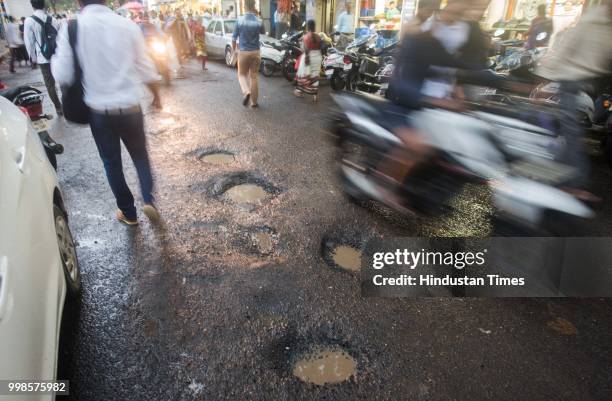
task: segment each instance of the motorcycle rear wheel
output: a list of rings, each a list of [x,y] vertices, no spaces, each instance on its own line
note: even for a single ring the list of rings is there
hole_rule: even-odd
[[[330,84],[331,88],[335,91],[339,91],[343,90],[346,84],[345,80],[342,78],[338,72],[334,72],[331,78],[330,79]]]
[[[283,75],[289,82],[293,82],[295,80],[296,74],[296,73],[293,60],[287,60],[283,65],[282,69]]]
[[[272,63],[272,62],[266,60],[262,60],[260,66],[260,71],[264,77],[270,77],[274,74],[275,70],[275,66]]]

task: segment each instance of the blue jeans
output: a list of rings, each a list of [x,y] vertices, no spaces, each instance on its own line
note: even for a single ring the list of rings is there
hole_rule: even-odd
[[[135,166],[139,180],[144,204],[153,203],[153,180],[147,151],[142,112],[120,115],[109,115],[92,112],[90,122],[91,130],[106,172],[107,178],[119,208],[128,219],[136,219],[136,209],[134,203],[134,198],[126,182],[122,168],[121,147],[120,143],[123,142]]]

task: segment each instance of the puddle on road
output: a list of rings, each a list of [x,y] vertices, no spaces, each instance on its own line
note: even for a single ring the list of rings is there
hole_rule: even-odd
[[[361,267],[361,259],[362,255],[361,251],[351,246],[344,245],[340,245],[333,249],[332,258],[335,264],[340,267],[347,270],[354,271],[359,271]]]
[[[305,382],[321,385],[339,383],[347,380],[356,374],[357,363],[355,359],[342,350],[332,349],[323,349],[309,355],[295,363],[293,370],[293,375]]]
[[[241,184],[232,187],[225,192],[225,197],[235,203],[240,204],[251,204],[258,203],[262,200],[267,196],[267,192],[263,188],[258,185],[252,184]]]
[[[214,153],[202,156],[200,160],[207,163],[218,165],[228,164],[234,161],[234,156],[230,154],[222,153]]]
[[[272,237],[269,233],[263,232],[257,232],[252,234],[253,241],[260,251],[262,253],[269,253],[273,251],[273,241]]]

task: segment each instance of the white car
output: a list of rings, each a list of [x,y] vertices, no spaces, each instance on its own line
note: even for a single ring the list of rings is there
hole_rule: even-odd
[[[232,37],[237,21],[234,19],[213,18],[209,23],[207,27],[205,36],[206,50],[209,56],[214,57],[223,57],[227,66],[234,67],[236,64],[236,57],[234,57],[232,47]]]
[[[52,380],[56,379],[59,335],[64,304],[67,297],[77,297],[80,291],[80,276],[77,256],[56,174],[48,160],[39,138],[31,125],[28,117],[7,99],[0,96],[0,380]],[[27,400],[50,400],[54,396],[48,395],[28,396]]]
[[[231,67],[235,67],[237,62],[237,57],[234,57],[234,53],[232,49],[232,37],[237,21],[236,19],[212,18],[206,28],[205,40],[206,46],[206,50],[209,56],[214,57],[223,58],[227,66]],[[265,42],[279,42],[277,40],[266,35],[260,35],[260,41]]]

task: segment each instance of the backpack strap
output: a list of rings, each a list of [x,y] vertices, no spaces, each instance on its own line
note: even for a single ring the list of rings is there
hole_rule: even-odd
[[[30,17],[34,20],[43,27],[44,27],[45,24],[41,19],[34,15],[33,15]],[[46,17],[49,18],[49,16]]]
[[[72,50],[74,62],[74,66],[75,82],[82,81],[82,70],[78,58],[76,49],[77,37],[77,31],[78,27],[77,23],[77,19],[69,20],[67,28],[68,34],[68,38],[70,46]]]

